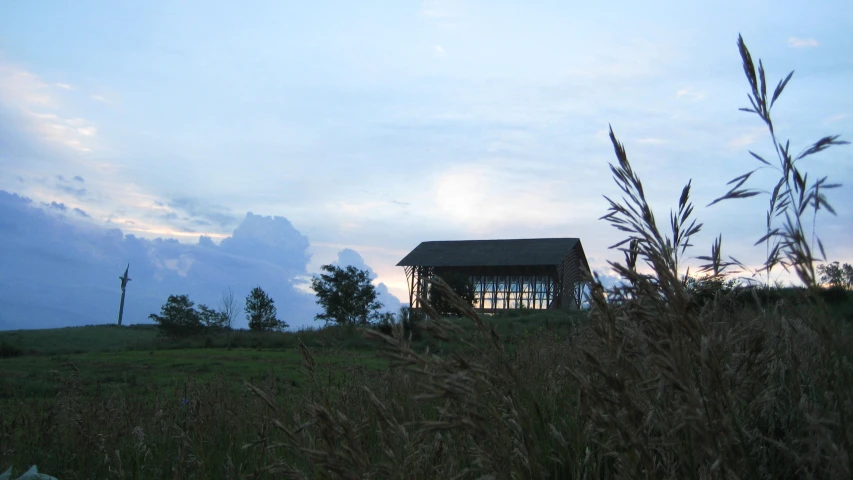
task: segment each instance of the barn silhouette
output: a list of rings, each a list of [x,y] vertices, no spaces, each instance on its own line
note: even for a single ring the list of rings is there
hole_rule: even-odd
[[[474,286],[476,302],[475,309],[482,313],[495,313],[501,310],[518,308],[543,309],[578,309],[581,305],[585,284],[583,272],[589,272],[589,266],[579,238],[541,238],[535,239],[470,240],[454,241],[429,241],[421,243],[397,264],[405,269],[411,308],[421,308],[417,297],[428,298],[429,280],[434,276],[457,274],[469,277]]]

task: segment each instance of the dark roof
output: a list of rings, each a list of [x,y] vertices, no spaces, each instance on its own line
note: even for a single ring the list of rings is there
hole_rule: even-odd
[[[580,241],[578,238],[544,238],[539,239],[477,240],[451,241],[430,241],[421,243],[396,265],[398,266],[464,267],[475,266],[513,266],[558,265]],[[586,264],[585,257],[582,262]]]

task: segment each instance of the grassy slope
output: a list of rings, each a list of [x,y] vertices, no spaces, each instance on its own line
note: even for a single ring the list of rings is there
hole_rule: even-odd
[[[25,330],[0,332],[0,340],[25,352],[21,357],[0,359],[0,398],[49,397],[55,395],[57,386],[54,371],[61,370],[67,361],[79,368],[84,387],[90,388],[114,386],[136,388],[160,388],[179,384],[188,379],[209,379],[216,377],[229,381],[252,380],[268,376],[296,386],[301,380],[302,356],[298,347],[299,339],[314,351],[320,363],[329,367],[330,372],[345,371],[345,367],[383,370],[388,362],[373,355],[377,345],[357,332],[350,332],[335,327],[297,332],[259,334],[245,331],[234,332],[230,338],[233,349],[226,349],[229,339],[226,335],[178,340],[158,338],[156,329],[145,326],[125,326],[103,325],[43,330]],[[507,316],[489,318],[509,347],[543,328],[567,332],[579,317],[555,313],[513,313]],[[467,349],[464,342],[474,340],[474,328],[468,320],[455,322],[465,331],[460,337],[449,342],[417,340],[413,345],[420,349],[428,348],[434,352],[459,352]]]
[[[301,376],[299,372],[302,362],[300,353],[292,349],[285,350],[263,351],[252,349],[176,349],[172,350],[103,352],[94,352],[74,355],[26,356],[3,360],[1,365],[4,374],[0,378],[0,398],[46,397],[56,394],[56,383],[53,372],[62,369],[66,362],[70,362],[79,369],[84,389],[112,386],[157,389],[181,384],[188,379],[208,380],[217,377],[239,384],[240,380],[253,380],[270,376],[295,386]],[[385,364],[367,355],[343,351],[323,353],[321,362],[333,371],[343,370],[343,366],[377,369],[383,369]]]
[[[151,326],[133,326],[119,327],[115,325],[93,325],[95,326],[73,327],[52,329],[30,330],[0,331],[0,342],[10,344],[26,353],[51,354],[66,354],[123,349],[150,342],[157,336],[157,330]]]

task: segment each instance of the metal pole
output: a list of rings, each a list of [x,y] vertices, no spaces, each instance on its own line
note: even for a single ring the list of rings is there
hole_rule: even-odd
[[[129,263],[123,276],[119,277],[121,281],[121,288],[122,292],[118,320],[118,326],[122,325],[123,310],[127,283],[131,280],[128,276],[129,267]]]

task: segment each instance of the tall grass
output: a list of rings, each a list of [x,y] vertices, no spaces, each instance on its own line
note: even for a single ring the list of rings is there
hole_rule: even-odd
[[[689,183],[683,190],[665,233],[657,223],[624,147],[610,130],[617,161],[610,169],[624,197],[611,203],[604,220],[628,234],[626,240],[614,246],[625,254],[625,261],[610,264],[626,283],[610,290],[592,277],[589,320],[579,319],[568,333],[539,328],[509,349],[495,326],[458,298],[440,278],[432,286],[444,292],[475,330],[466,336],[458,323],[439,317],[422,298],[431,319],[422,326],[422,336],[438,340],[463,337],[469,345],[458,353],[438,353],[414,341],[401,324],[392,324],[390,335],[368,328],[364,332],[392,367],[383,373],[354,368],[334,377],[312,348],[301,342],[304,384],[299,388],[270,381],[242,386],[218,382],[177,384],[172,391],[114,392],[85,397],[76,386],[81,382],[70,365],[57,377],[63,387],[55,403],[21,399],[17,409],[0,409],[0,462],[38,463],[41,470],[64,478],[468,478],[850,478],[853,474],[851,410],[853,399],[851,327],[832,315],[813,290],[802,290],[803,299],[733,306],[730,293],[722,292],[700,304],[681,273],[691,238],[703,227],[693,217]],[[774,208],[790,208],[784,228],[772,231],[768,266],[779,264],[795,270],[806,285],[813,288],[812,257],[799,219],[802,205],[827,208],[819,190],[826,187],[803,188],[806,178],[780,146],[783,178]],[[751,58],[742,39],[739,43],[757,112],[770,122],[762,73],[750,76]],[[722,279],[736,260],[723,260],[720,236],[702,268],[711,281]],[[817,151],[840,141],[829,136],[807,151]],[[745,197],[736,186],[726,198]]]

